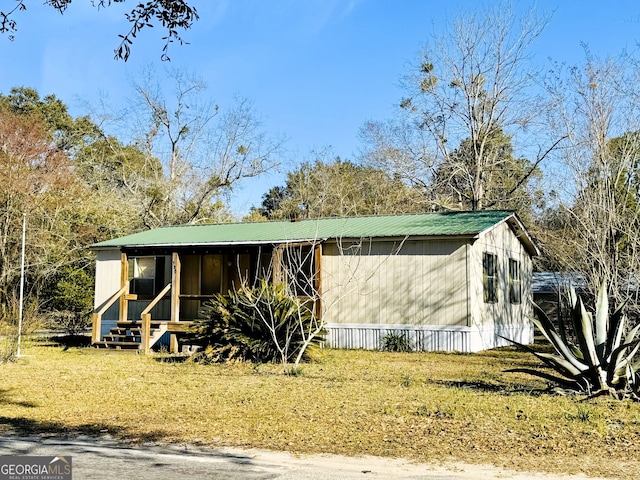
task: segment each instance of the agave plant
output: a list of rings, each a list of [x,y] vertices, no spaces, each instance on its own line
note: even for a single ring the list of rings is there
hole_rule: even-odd
[[[555,353],[539,352],[528,346],[514,342],[532,353],[546,365],[554,370],[556,375],[528,368],[520,368],[510,370],[531,374],[551,381],[566,389],[594,395],[610,394],[618,398],[632,398],[640,401],[640,379],[636,372],[640,363],[633,360],[640,347],[639,323],[625,335],[628,321],[623,311],[624,303],[610,315],[606,281],[599,288],[594,315],[586,310],[581,298],[577,295],[574,288],[570,287],[571,318],[573,322],[576,343],[573,344],[560,334],[542,309],[534,304],[535,316],[532,321],[544,335],[555,349]]]

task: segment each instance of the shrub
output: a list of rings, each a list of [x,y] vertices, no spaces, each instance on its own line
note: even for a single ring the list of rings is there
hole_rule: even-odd
[[[391,332],[386,334],[381,338],[380,343],[380,350],[390,352],[407,352],[412,351],[410,343],[406,336],[401,333]]]
[[[52,311],[47,314],[47,327],[56,330],[62,330],[66,335],[73,336],[78,336],[84,333],[86,329],[90,327],[90,312],[77,312],[66,310],[62,311]]]
[[[317,320],[310,308],[298,299],[287,294],[286,286],[282,284],[275,286],[263,279],[259,284],[252,288],[245,285],[227,295],[218,294],[203,305],[199,319],[195,321],[191,328],[197,342],[207,347],[196,356],[202,361],[210,362],[237,359],[259,362],[279,362],[285,364],[310,359],[315,349],[319,348],[324,336],[324,330],[319,335],[315,335],[314,325]]]
[[[70,265],[61,269],[54,281],[52,290],[49,295],[50,299],[48,307],[49,311],[47,315],[47,327],[56,330],[60,330],[69,335],[74,336],[82,334],[90,325],[90,315],[93,309],[93,277],[84,270]]]
[[[8,297],[5,303],[0,303],[0,363],[14,360],[18,354],[19,320],[19,301],[16,294]],[[38,299],[33,297],[23,303],[23,316],[21,328],[21,333],[23,336],[31,333],[42,326],[41,319],[38,313]]]
[[[13,335],[9,336],[0,336],[0,363],[4,363],[9,362],[15,360],[17,352],[17,335]]]

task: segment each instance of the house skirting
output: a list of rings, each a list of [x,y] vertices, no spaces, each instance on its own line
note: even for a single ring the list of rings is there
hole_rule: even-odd
[[[445,351],[474,352],[510,345],[508,341],[499,336],[502,336],[524,344],[529,344],[533,342],[533,326],[530,322],[525,324],[486,326],[481,328],[476,326],[469,327],[432,325],[383,325],[361,324],[327,324],[326,328],[328,333],[326,343],[332,348],[376,350],[380,348],[382,338],[389,333],[405,335],[413,350],[426,351]]]

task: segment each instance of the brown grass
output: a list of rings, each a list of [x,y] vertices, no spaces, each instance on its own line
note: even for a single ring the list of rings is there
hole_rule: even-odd
[[[108,353],[91,349],[63,348],[31,344],[22,349],[31,356],[0,366],[0,432],[69,434],[75,432],[99,435],[106,432],[131,442],[155,441],[221,446],[253,447],[302,453],[325,453],[403,457],[424,461],[457,460],[527,470],[587,474],[631,479],[640,477],[640,405],[603,398],[584,402],[579,398],[543,393],[544,384],[528,376],[503,372],[510,367],[539,365],[533,356],[509,348],[470,355],[426,353],[391,353],[326,350],[318,363],[305,365],[300,376],[283,376],[281,367],[270,365],[230,364],[206,366],[190,363],[167,362],[144,356]]]

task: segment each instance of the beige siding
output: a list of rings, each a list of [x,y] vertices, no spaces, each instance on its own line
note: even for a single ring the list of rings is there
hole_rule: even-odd
[[[325,321],[332,324],[425,325],[445,325],[468,326],[466,248],[463,240],[408,240],[403,242],[377,241],[357,243],[328,243],[324,245],[322,261],[323,296]]]
[[[529,317],[531,310],[531,292],[532,262],[530,257],[520,242],[506,223],[502,223],[484,234],[471,247],[470,263],[471,281],[470,303],[472,310],[472,323],[480,327],[486,327],[494,325],[496,329],[529,322]],[[483,269],[483,252],[487,252],[497,255],[498,267],[498,301],[492,304],[484,302]],[[521,304],[514,304],[510,302],[509,293],[509,258],[520,261],[522,296]]]
[[[121,287],[121,252],[116,249],[111,250],[100,250],[96,252],[96,266],[95,287],[94,308],[98,311]]]

